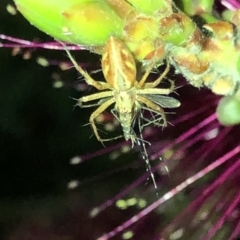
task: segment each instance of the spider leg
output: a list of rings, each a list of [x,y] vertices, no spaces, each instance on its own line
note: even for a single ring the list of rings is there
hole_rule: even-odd
[[[167,60],[167,65],[164,71],[155,81],[146,83],[144,87],[145,88],[154,88],[161,83],[161,82],[166,76],[170,69],[170,65],[168,61]],[[172,84],[173,84],[173,81],[169,80],[171,83]],[[174,84],[173,86],[173,91],[174,89]],[[172,85],[170,86],[172,87]]]
[[[105,102],[94,111],[91,115],[89,121],[93,129],[93,131],[98,141],[102,142],[104,141],[108,141],[122,137],[123,136],[120,136],[108,139],[102,139],[99,135],[94,119],[98,116],[104,111],[112,104],[116,101],[114,100],[116,99],[112,98],[110,99]]]
[[[87,72],[83,70],[81,66],[79,66],[69,51],[70,50],[65,49],[66,52],[73,65],[78,72],[84,77],[86,82],[87,82],[87,84],[92,86],[99,90],[103,90],[111,88],[109,87],[111,86],[107,83],[103,82],[99,82],[93,79]]]
[[[139,81],[136,85],[136,88],[139,89],[143,88],[144,84],[145,86],[145,80],[146,82],[147,78],[151,72],[151,71],[153,68],[154,64],[152,64],[154,63],[150,64],[149,68],[147,70]]]
[[[163,95],[168,95],[174,91],[175,90],[175,86],[173,81],[171,80],[169,80],[171,84],[171,87],[167,89],[163,88],[151,88],[153,87],[149,88],[137,89],[136,92],[138,94],[147,94],[156,95],[160,95],[165,94]],[[148,83],[147,82],[145,86],[147,86]]]
[[[141,114],[141,118],[147,123],[143,123],[141,126],[141,130],[142,129],[146,127],[151,124],[155,124],[153,125],[160,127],[158,126],[163,126],[163,124],[161,123],[163,119],[161,113],[154,111],[154,110],[147,107],[142,106],[142,109],[145,110],[149,111],[149,114],[150,112],[152,118],[151,119],[144,117],[142,113]]]
[[[112,91],[103,91],[105,92],[100,92],[86,96],[83,97],[78,99],[80,107],[81,105],[82,107],[82,103],[91,101],[100,99],[108,97],[110,97],[114,94],[113,93]]]
[[[136,87],[137,88],[139,89],[147,87],[146,86],[146,84],[149,88],[153,88],[157,86],[165,77],[169,71],[170,69],[170,65],[168,61],[167,60],[167,65],[163,73],[153,82],[149,83],[145,83],[151,71],[154,66],[154,64],[151,64],[148,69],[145,73],[141,79],[138,83]]]
[[[165,113],[163,109],[156,104],[154,103],[150,100],[144,97],[137,95],[137,100],[144,104],[145,105],[150,109],[151,109],[160,114],[162,117],[163,122],[162,126],[167,126],[167,122]]]

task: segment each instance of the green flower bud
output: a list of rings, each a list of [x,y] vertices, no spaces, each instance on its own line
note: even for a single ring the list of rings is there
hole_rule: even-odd
[[[110,35],[121,36],[123,29],[124,25],[124,21],[108,6],[105,2],[97,0],[98,1],[84,2],[75,4],[70,7],[62,12],[63,20],[63,25],[64,34],[68,35],[69,39],[74,43],[90,45],[104,45]]]
[[[226,126],[228,126],[235,125],[240,123],[240,100],[238,99],[234,96],[225,96],[227,97],[223,97],[220,101],[217,108],[217,116],[220,123]]]
[[[39,1],[35,0],[36,1],[28,0],[15,0],[17,8],[30,23],[41,30],[57,39],[65,41],[69,41],[68,36],[63,35],[62,28],[62,17],[61,13],[67,8],[73,4],[80,1],[78,0],[58,0],[56,5],[56,0],[43,0]]]
[[[24,16],[32,24],[41,30],[59,40],[66,41],[77,44],[88,45],[103,45],[110,35],[121,36],[124,23],[122,19],[118,16],[104,0],[57,0],[38,0],[14,0],[18,9]]]
[[[146,14],[151,15],[157,12],[157,11],[161,12],[162,10],[166,15],[166,10],[172,10],[171,1],[170,2],[163,0],[128,0],[129,4],[130,3],[139,11]]]
[[[177,3],[182,10],[187,14],[191,16],[196,15],[197,15],[205,13],[212,13],[213,6],[214,2],[214,0],[197,0],[193,1],[185,0],[181,0],[179,4]]]

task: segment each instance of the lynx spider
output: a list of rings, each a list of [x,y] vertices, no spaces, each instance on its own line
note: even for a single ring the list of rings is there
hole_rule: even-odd
[[[100,100],[97,105],[101,105],[91,114],[89,121],[93,129],[96,138],[101,142],[119,138],[124,136],[125,140],[131,139],[133,145],[135,141],[136,137],[133,131],[132,126],[134,120],[136,116],[144,104],[150,111],[158,112],[161,116],[163,121],[163,126],[167,125],[166,117],[164,110],[159,106],[170,108],[180,107],[180,102],[174,98],[161,95],[168,95],[174,91],[174,83],[170,79],[171,86],[169,89],[157,88],[156,87],[165,77],[169,71],[170,67],[169,63],[164,71],[155,81],[146,83],[147,78],[151,72],[154,66],[153,64],[150,65],[140,80],[137,81],[136,76],[137,72],[136,67],[136,63],[132,54],[124,43],[115,37],[111,36],[107,42],[102,57],[102,69],[106,82],[98,81],[94,80],[91,76],[78,65],[68,50],[66,50],[67,54],[77,71],[84,77],[87,84],[94,87],[101,92],[82,97],[79,100],[79,105],[83,107],[89,107],[93,105],[82,105],[85,103],[95,100]],[[123,135],[108,139],[103,139],[100,137],[94,120],[113,103],[115,103],[115,109],[118,114],[118,117],[116,116],[122,127]]]

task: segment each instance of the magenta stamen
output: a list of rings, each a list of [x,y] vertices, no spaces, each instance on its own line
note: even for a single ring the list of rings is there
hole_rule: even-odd
[[[7,35],[1,34],[0,35],[0,39],[9,41],[14,43],[18,43],[19,44],[5,43],[0,43],[0,47],[11,48],[19,47],[20,48],[41,48],[55,50],[65,50],[65,47],[60,43],[56,42],[52,42],[42,43],[34,42],[22,39],[12,37]],[[72,45],[70,44],[66,46],[68,50],[83,50],[86,49],[82,46]]]
[[[125,222],[123,223],[119,226],[108,233],[97,239],[99,240],[107,240],[121,232],[130,226],[144,217],[163,203],[170,199],[188,186],[204,176],[208,173],[224,163],[229,160],[236,155],[240,153],[240,146],[238,146],[220,158],[199,172],[177,186],[170,191],[165,194],[160,198],[152,204],[150,205],[142,211]]]

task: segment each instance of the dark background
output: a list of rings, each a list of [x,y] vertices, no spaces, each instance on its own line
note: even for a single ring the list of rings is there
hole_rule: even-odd
[[[89,125],[85,126],[93,109],[82,109],[75,107],[77,98],[95,91],[89,87],[84,91],[76,90],[83,82],[78,79],[79,75],[74,68],[64,72],[57,66],[43,67],[36,63],[36,59],[40,56],[59,61],[68,61],[64,51],[60,51],[37,49],[31,51],[31,58],[27,60],[22,59],[26,50],[16,56],[12,56],[12,49],[0,48],[0,182],[0,240],[88,240],[95,239],[104,233],[110,231],[138,212],[138,208],[132,208],[122,211],[113,206],[106,209],[98,216],[92,219],[89,214],[94,207],[110,199],[125,187],[129,186],[132,181],[146,173],[145,164],[135,150],[125,154],[121,153],[115,161],[111,160],[108,153],[102,154],[102,152],[119,151],[124,143],[123,140],[107,143],[105,149],[96,139]],[[214,113],[216,105],[218,99],[207,90],[199,90],[190,86],[185,86],[176,90],[180,94],[176,98],[181,101],[182,106],[167,117],[170,122],[177,116],[183,117],[201,107],[210,105],[205,112],[195,118],[172,127],[156,130],[151,136],[152,149],[158,151],[166,144],[171,143],[174,139],[209,116]],[[210,174],[185,192],[182,192],[152,213],[148,215],[144,222],[139,221],[134,226],[135,234],[133,239],[141,240],[152,239],[155,234],[163,229],[160,225],[165,221],[169,222],[197,196],[201,194],[205,183],[218,175]],[[209,164],[217,158],[213,153],[226,151],[220,147],[213,150],[212,155],[206,157],[195,166],[194,162],[198,159],[192,159],[190,152],[201,147],[201,141],[180,154],[179,159],[172,159],[167,164],[171,172],[170,176],[158,176],[160,190],[165,192]],[[44,42],[53,40],[29,24],[19,13],[15,17],[6,12],[6,6],[9,1],[2,0],[0,6],[0,33],[23,39]],[[148,198],[148,204],[157,200],[151,179],[145,181],[131,191],[125,198],[135,197],[142,198]],[[87,64],[87,71],[99,69],[100,57],[87,51],[73,52],[77,61]],[[98,156],[75,166],[68,163],[74,156],[88,156],[93,153],[99,153]],[[63,88],[55,88],[52,74],[58,74],[64,84]],[[75,179],[79,181],[80,186],[74,190],[70,190],[66,187],[70,181]],[[183,227],[188,226],[195,216],[189,211],[189,217],[183,221]],[[97,79],[102,79],[101,73],[92,75]],[[180,146],[175,146],[170,151],[181,150]],[[195,193],[189,198],[191,190]],[[177,85],[183,85],[180,79]],[[119,236],[113,239],[123,239]],[[120,128],[115,131],[120,132]]]
[[[28,61],[23,59],[23,55],[28,50],[22,50],[21,54],[12,57],[12,48],[0,48],[0,187],[0,239],[65,239],[94,239],[101,234],[119,224],[127,216],[124,212],[111,209],[95,220],[89,219],[89,213],[93,207],[113,196],[126,186],[136,177],[145,172],[145,166],[143,161],[138,168],[125,171],[114,171],[137,159],[137,155],[134,151],[129,154],[123,154],[115,161],[110,161],[107,153],[76,166],[69,165],[69,160],[75,156],[90,154],[105,148],[97,141],[93,135],[90,125],[82,126],[88,123],[88,119],[93,109],[86,109],[74,108],[76,101],[71,98],[77,99],[84,94],[76,89],[79,83],[79,74],[73,69],[63,72],[57,66],[43,67],[36,63],[36,59],[40,56],[61,61],[67,61],[66,54],[62,51],[36,49],[31,51],[31,57]],[[9,1],[3,0],[0,5],[0,33],[27,40],[50,41],[54,40],[32,26],[19,13],[15,16],[10,15],[6,10],[6,6]],[[99,69],[100,58],[96,55],[81,51],[80,53],[74,52],[74,56],[80,61],[87,63],[95,69]],[[58,73],[65,86],[59,89],[54,87],[53,73]],[[74,179],[80,180],[80,187],[75,190],[67,190],[67,184]],[[117,142],[110,143],[105,146],[114,146]],[[93,178],[101,174],[97,180]],[[155,192],[151,195],[155,200]],[[85,93],[89,92],[89,88]]]

